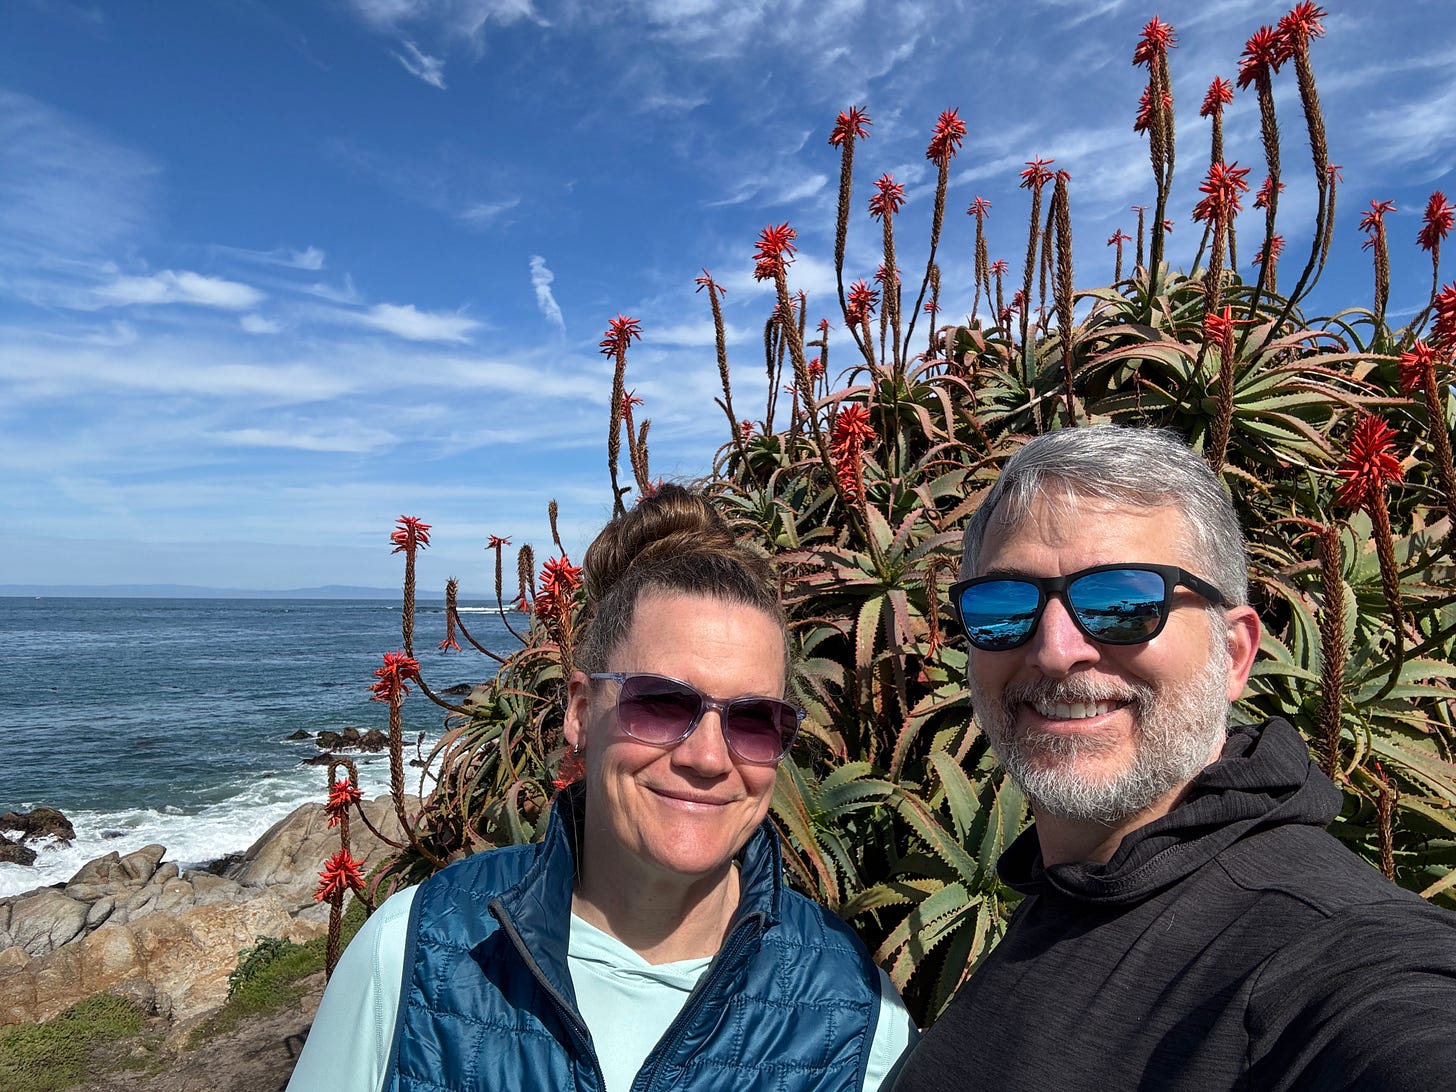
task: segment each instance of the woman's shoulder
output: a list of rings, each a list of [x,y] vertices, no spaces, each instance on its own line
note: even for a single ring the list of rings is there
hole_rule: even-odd
[[[777,934],[781,942],[789,942],[827,954],[836,953],[866,965],[871,965],[870,955],[859,937],[846,922],[824,906],[791,889],[785,888],[780,896]]]

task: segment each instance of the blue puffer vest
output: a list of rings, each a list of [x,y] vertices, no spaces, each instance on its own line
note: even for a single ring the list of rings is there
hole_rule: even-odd
[[[590,1033],[578,1012],[566,958],[581,794],[570,790],[558,796],[543,843],[483,852],[449,867],[425,883],[414,900],[409,925],[401,1003],[384,1088],[406,1092],[602,1090],[603,1083]],[[636,1078],[632,1092],[669,1089],[707,1092],[840,1090],[859,1092],[879,1011],[879,975],[862,944],[843,921],[782,885],[778,842],[766,821],[740,854],[741,901],[725,943]]]

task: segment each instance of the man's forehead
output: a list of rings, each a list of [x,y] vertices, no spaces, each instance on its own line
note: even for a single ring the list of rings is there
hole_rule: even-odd
[[[1110,549],[1136,544],[1145,550],[1182,552],[1185,524],[1182,511],[1175,503],[1149,504],[1078,493],[1065,488],[1050,487],[1038,491],[1024,509],[1001,505],[989,521],[981,552],[981,568],[994,552],[1006,561],[1006,555],[1026,551],[1036,546],[1061,547],[1074,546],[1096,551],[1102,542]],[[1109,560],[1156,560],[1149,556],[1118,558]]]

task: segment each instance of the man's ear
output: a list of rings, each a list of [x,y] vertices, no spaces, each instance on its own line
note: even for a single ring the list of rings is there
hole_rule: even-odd
[[[584,751],[587,743],[587,731],[590,720],[590,680],[586,674],[580,671],[573,671],[569,679],[563,730],[566,741],[575,751]]]
[[[1226,610],[1227,636],[1230,661],[1227,695],[1230,702],[1236,701],[1243,695],[1248,678],[1259,649],[1262,628],[1257,612],[1250,606],[1238,606]]]

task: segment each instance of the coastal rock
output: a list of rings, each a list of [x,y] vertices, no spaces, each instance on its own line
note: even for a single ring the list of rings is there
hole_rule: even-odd
[[[27,866],[33,864],[37,856],[36,851],[12,841],[0,834],[0,863],[7,863]]]
[[[242,884],[268,889],[295,913],[318,906],[314,898],[323,864],[338,848],[339,830],[328,826],[328,816],[318,804],[304,804],[264,833],[239,860],[224,870],[223,876]],[[351,853],[372,866],[393,850],[355,816],[351,820]],[[402,831],[390,797],[384,795],[361,805],[371,824],[389,838],[402,841]],[[411,811],[419,807],[417,798],[409,801]]]
[[[112,852],[83,865],[67,884],[0,899],[0,1025],[48,1019],[81,999],[119,986],[150,993],[157,1012],[183,1020],[221,1004],[226,996],[226,976],[235,968],[239,953],[267,935],[301,942],[325,931],[329,907],[314,900],[321,865],[338,847],[339,831],[329,828],[322,804],[303,804],[259,838],[249,850],[216,874],[205,869],[183,875],[158,844],[123,855]],[[355,817],[351,825],[351,851],[372,866],[392,850]],[[394,839],[401,830],[390,797],[382,796],[363,805],[373,824]]]
[[[388,735],[377,728],[371,728],[360,737],[359,749],[367,753],[377,753],[388,749]]]
[[[0,830],[18,831],[21,843],[38,838],[50,837],[68,846],[76,837],[72,824],[58,809],[41,806],[24,813],[10,811],[0,815]]]

